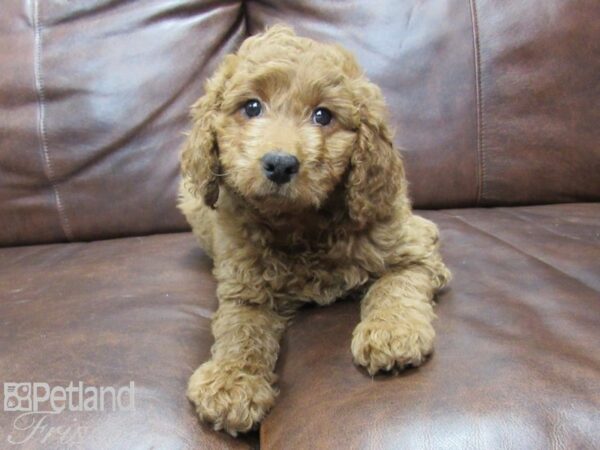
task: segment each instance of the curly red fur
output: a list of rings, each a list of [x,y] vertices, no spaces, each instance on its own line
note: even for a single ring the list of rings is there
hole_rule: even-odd
[[[394,148],[383,97],[378,87],[366,79],[352,55],[338,45],[326,44],[296,36],[290,28],[277,26],[245,41],[237,54],[228,56],[205,86],[205,94],[192,108],[193,127],[182,152],[183,179],[179,203],[202,247],[213,257],[219,308],[213,320],[214,343],[211,360],[199,367],[190,379],[188,396],[195,404],[200,417],[233,434],[248,430],[260,422],[273,403],[276,395],[274,370],[281,334],[294,311],[306,301],[326,305],[351,292],[363,293],[361,321],[354,331],[351,347],[355,362],[367,368],[369,373],[421,363],[433,349],[433,296],[450,278],[438,252],[438,231],[434,224],[411,213],[401,156]],[[277,186],[263,175],[259,159],[274,148],[292,154],[300,161],[300,169],[289,183]],[[324,127],[310,120],[313,109],[325,106],[333,112],[334,121]],[[255,98],[262,102],[265,112],[253,119],[243,114],[244,101]]]

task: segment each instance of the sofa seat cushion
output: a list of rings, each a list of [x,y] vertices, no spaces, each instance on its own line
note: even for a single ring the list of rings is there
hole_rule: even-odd
[[[55,387],[83,381],[84,386],[120,388],[134,382],[134,411],[112,411],[112,407],[104,412],[64,412],[48,416],[41,424],[49,426],[29,436],[34,429],[31,419],[23,418],[15,423],[21,413],[0,411],[0,448],[13,448],[6,442],[25,442],[19,448],[53,448],[124,449],[128,448],[185,449],[208,448],[212,449],[249,448],[248,442],[231,438],[199,424],[192,407],[185,397],[187,379],[195,367],[208,357],[211,343],[210,317],[216,306],[215,283],[211,275],[211,261],[201,252],[190,232],[81,243],[43,245],[0,249],[0,382],[43,382]],[[72,432],[50,432],[50,427],[70,427]],[[128,398],[120,405],[129,408]],[[39,409],[48,409],[43,403]]]
[[[359,315],[359,302],[343,301],[326,308],[307,308],[301,311],[285,336],[278,368],[281,392],[279,401],[261,428],[260,446],[267,449],[324,448],[590,448],[599,447],[600,375],[600,258],[600,204],[573,204],[503,209],[470,209],[425,212],[442,230],[442,251],[455,277],[450,287],[438,298],[437,353],[422,367],[394,377],[379,375],[372,378],[351,363],[350,337]],[[18,448],[66,448],[78,438],[89,449],[138,448],[248,448],[256,445],[255,436],[235,439],[199,424],[184,394],[187,379],[195,367],[208,357],[212,339],[208,322],[217,304],[210,260],[199,250],[191,233],[182,233],[84,243],[58,244],[0,249],[0,372],[2,382],[42,382],[54,387],[82,381],[87,386],[135,386],[135,411],[65,412],[47,415],[39,429]],[[14,424],[21,412],[0,411],[0,448],[9,447],[6,442],[24,440],[33,429],[17,430]],[[21,421],[16,424],[23,429],[30,423]]]
[[[600,204],[575,204],[516,208],[472,209],[421,212],[439,225],[442,233],[442,253],[455,278],[438,300],[436,353],[425,365],[397,376],[379,375],[371,378],[366,372],[353,366],[350,346],[352,331],[359,318],[358,302],[341,302],[326,308],[309,308],[299,315],[286,334],[279,366],[281,393],[277,404],[261,428],[261,447],[266,449],[299,448],[423,449],[430,448],[598,448],[600,444],[600,271]]]

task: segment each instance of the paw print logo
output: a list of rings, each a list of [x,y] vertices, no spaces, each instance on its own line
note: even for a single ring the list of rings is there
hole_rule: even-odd
[[[20,383],[4,382],[4,411],[8,412],[13,411],[27,412],[32,410],[32,390],[31,383]]]

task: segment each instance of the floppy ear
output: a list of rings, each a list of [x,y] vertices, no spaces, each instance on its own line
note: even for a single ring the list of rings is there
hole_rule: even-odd
[[[373,222],[388,219],[393,213],[393,205],[399,195],[405,195],[405,182],[403,166],[399,152],[394,149],[391,134],[385,121],[385,106],[382,94],[377,86],[361,78],[354,81],[355,85],[353,90],[359,103],[360,123],[358,127],[358,133],[350,163],[350,172],[348,176],[346,188],[346,200],[350,217],[360,229]]]
[[[181,155],[181,167],[185,185],[194,196],[201,197],[209,207],[213,208],[218,199],[219,193],[219,176],[221,169],[219,159],[219,151],[215,128],[215,119],[219,112],[222,100],[222,95],[225,83],[231,76],[235,59],[234,55],[228,55],[221,64],[213,77],[208,80],[205,85],[205,94],[191,107],[192,129],[184,145]]]

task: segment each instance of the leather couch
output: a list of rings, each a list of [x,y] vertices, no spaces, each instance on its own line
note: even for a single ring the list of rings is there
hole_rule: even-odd
[[[211,448],[318,449],[600,448],[600,3],[596,0],[515,0],[247,1],[3,0],[0,21],[0,379],[4,384],[4,410],[0,412],[0,448],[173,449]],[[184,393],[188,376],[209,355],[211,340],[209,325],[216,303],[210,260],[200,251],[175,205],[179,149],[188,126],[188,106],[202,94],[202,83],[220,60],[246,37],[275,22],[291,23],[300,34],[341,43],[355,53],[370,77],[382,87],[388,101],[398,147],[403,149],[414,206],[441,228],[443,254],[455,277],[450,287],[438,297],[437,346],[432,359],[421,368],[372,378],[352,364],[349,346],[360,305],[347,300],[326,308],[305,308],[287,332],[278,366],[280,397],[258,432],[235,439],[199,423]],[[135,410],[61,412],[18,422],[18,412],[9,411],[7,383],[41,382],[60,387],[82,381],[87,386],[124,386],[135,382]]]

